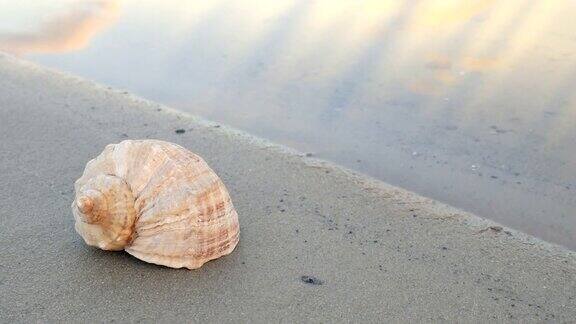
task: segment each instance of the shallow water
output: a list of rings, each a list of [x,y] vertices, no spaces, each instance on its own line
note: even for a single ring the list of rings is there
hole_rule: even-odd
[[[224,123],[335,162],[576,250],[576,33],[576,2],[555,0],[539,1],[526,0],[316,1],[170,1],[102,0],[96,1],[0,0],[0,50],[130,91],[147,98]]]

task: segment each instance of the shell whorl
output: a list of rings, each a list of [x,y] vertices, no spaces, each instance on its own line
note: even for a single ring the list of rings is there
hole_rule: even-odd
[[[134,207],[134,197],[129,187],[121,178],[110,175],[97,175],[89,180],[77,190],[77,197],[73,203],[72,207],[76,222],[75,228],[83,237],[87,244],[98,247],[105,250],[121,250],[131,241],[134,223],[136,218],[136,211]]]
[[[117,144],[108,145],[98,157],[88,163],[83,175],[75,184],[76,198],[72,206],[76,220],[76,228],[88,244],[105,249],[122,249],[142,260],[175,268],[186,267],[192,269],[197,268],[208,261],[230,253],[238,243],[239,228],[237,215],[224,184],[200,157],[175,144],[154,140],[127,140]],[[110,239],[118,240],[118,244],[109,244]],[[126,208],[123,214],[115,209]],[[112,214],[114,221],[107,220]]]

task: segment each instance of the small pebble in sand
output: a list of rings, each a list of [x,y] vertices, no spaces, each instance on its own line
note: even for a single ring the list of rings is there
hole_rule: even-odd
[[[300,277],[301,281],[307,284],[314,285],[322,285],[323,283],[321,280],[315,277],[306,275],[304,275]]]

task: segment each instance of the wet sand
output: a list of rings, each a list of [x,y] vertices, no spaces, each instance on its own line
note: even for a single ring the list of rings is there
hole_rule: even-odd
[[[243,133],[135,97],[127,93],[0,55],[0,244],[0,321],[204,321],[241,322],[294,321],[377,321],[387,320],[444,321],[531,320],[570,321],[576,317],[576,253],[431,200]],[[106,252],[87,247],[74,231],[70,205],[73,199],[73,181],[79,177],[87,161],[97,155],[106,144],[129,138],[155,138],[175,142],[203,156],[225,182],[240,215],[242,240],[232,255],[210,262],[197,271],[176,270],[144,263],[126,254]]]

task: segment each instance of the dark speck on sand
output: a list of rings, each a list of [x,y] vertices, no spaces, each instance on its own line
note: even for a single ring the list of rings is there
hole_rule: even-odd
[[[322,285],[323,283],[321,280],[315,277],[311,276],[310,276],[305,275],[301,276],[301,281],[307,284],[314,285]]]
[[[174,133],[181,134],[185,133],[185,129],[178,129],[174,131],[176,132]]]
[[[499,226],[490,226],[489,228],[494,231],[497,232],[499,232],[503,230],[503,227]]]

